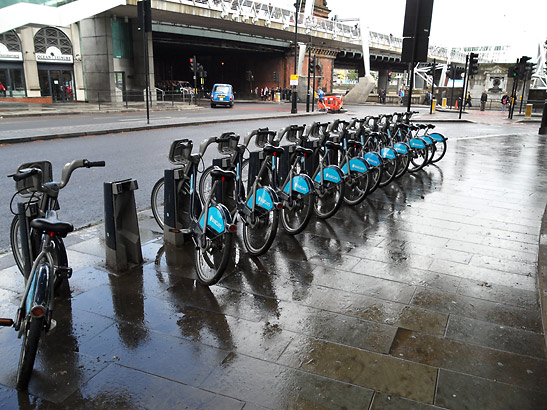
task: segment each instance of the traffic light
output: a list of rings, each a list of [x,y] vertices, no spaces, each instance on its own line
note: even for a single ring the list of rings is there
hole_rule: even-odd
[[[309,61],[309,65],[313,70],[313,68],[315,64],[315,57],[310,57]]]
[[[388,81],[391,81],[392,77],[392,72],[388,72]]]
[[[196,72],[196,63],[194,59],[192,58],[189,59],[190,65],[190,69],[192,72]]]
[[[275,71],[273,73],[273,80],[276,84],[277,83],[279,82],[279,78],[278,73],[279,72]]]
[[[523,56],[518,60],[518,79],[521,80],[525,79],[527,72],[526,68],[527,64],[527,61],[531,59],[531,57]]]
[[[519,73],[519,66],[515,65],[514,66],[510,66],[508,69],[508,77],[510,78],[514,78],[518,77]]]
[[[478,54],[476,53],[470,53],[470,63],[469,68],[470,66],[470,71],[469,71],[471,75],[477,74],[479,70],[478,58]]]

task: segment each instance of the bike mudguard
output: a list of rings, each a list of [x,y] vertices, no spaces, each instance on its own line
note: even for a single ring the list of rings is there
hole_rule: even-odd
[[[438,133],[432,133],[427,135],[432,139],[437,142],[442,142],[446,140],[446,138],[442,135]]]
[[[208,213],[208,217],[207,226],[215,231],[219,233],[223,233],[225,231],[225,227],[231,223],[231,219],[230,214],[227,208],[222,204],[216,204],[218,205],[209,207]],[[199,224],[201,228],[204,229],[204,223],[205,213],[201,217]]]
[[[412,148],[416,148],[421,149],[425,148],[425,143],[421,139],[413,138],[410,141],[410,147]]]
[[[48,284],[50,267],[49,264],[42,263],[37,267],[37,271],[33,278],[33,283],[30,287],[26,302],[26,313],[30,312],[31,308],[37,305],[46,306],[48,299]]]
[[[307,194],[313,192],[313,184],[310,177],[304,174],[300,174],[292,178],[292,190],[302,194]],[[287,181],[283,190],[287,195],[289,192],[289,181]]]
[[[271,187],[264,187],[257,189],[256,194],[257,198],[256,202],[256,206],[263,208],[268,211],[274,208],[276,202],[278,202],[278,198],[275,192]],[[250,210],[253,207],[254,195],[251,195],[246,205]]]
[[[396,154],[394,150],[391,148],[383,148],[382,150],[381,148],[380,154],[382,158],[393,159],[397,158],[396,157]]]
[[[395,145],[394,143],[394,148],[399,154],[403,154],[403,155],[408,153],[409,149],[407,145],[403,143],[396,143]]]
[[[426,145],[430,145],[434,143],[433,142],[432,139],[428,136],[420,136],[422,137],[418,137],[423,141],[424,141]]]
[[[361,173],[366,173],[368,170],[365,159],[361,158],[352,158],[349,162],[349,168],[351,171],[355,171]],[[342,172],[345,174],[348,174],[348,165],[346,162],[342,168]]]
[[[341,183],[343,180],[343,176],[342,172],[339,167],[331,165],[332,166],[328,166],[323,169],[323,179],[324,181],[328,181],[336,183]],[[314,183],[315,182],[321,183],[321,177],[319,173],[318,173],[314,179]]]
[[[367,154],[366,152],[364,158],[368,164],[369,165],[373,167],[377,167],[381,165],[381,159],[379,155],[377,153],[373,152],[368,152]]]

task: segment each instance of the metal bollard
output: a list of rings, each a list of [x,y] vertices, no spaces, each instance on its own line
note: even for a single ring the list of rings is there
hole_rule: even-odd
[[[533,106],[532,104],[527,104],[526,106],[525,117],[531,117]]]
[[[546,99],[544,106],[541,123],[541,125],[538,133],[541,135],[546,135],[547,133],[547,101]]]
[[[105,225],[106,261],[107,266],[118,272],[124,271],[136,266],[142,265],[143,261],[139,229],[134,194],[134,190],[138,189],[138,185],[136,180],[129,179],[125,180],[104,183]]]
[[[183,168],[178,168],[174,169],[166,169],[164,173],[164,242],[176,246],[180,246],[184,243],[188,236],[184,229],[190,226],[189,215],[189,193],[185,193],[183,189],[178,189],[184,176],[184,172]]]

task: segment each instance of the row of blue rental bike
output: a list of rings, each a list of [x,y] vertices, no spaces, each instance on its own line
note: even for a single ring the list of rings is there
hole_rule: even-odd
[[[359,204],[376,189],[387,185],[407,172],[416,172],[428,165],[440,161],[446,153],[447,138],[433,131],[434,125],[410,123],[410,118],[416,112],[405,112],[323,123],[315,122],[307,126],[291,125],[276,132],[265,128],[253,130],[241,141],[237,134],[230,132],[203,141],[195,153],[191,139],[175,140],[170,147],[169,160],[178,167],[168,171],[154,186],[151,199],[153,215],[165,233],[185,235],[194,245],[197,278],[202,284],[211,285],[219,281],[226,269],[230,259],[237,223],[241,222],[243,243],[248,253],[253,256],[263,255],[269,249],[275,238],[279,223],[288,234],[298,234],[304,230],[313,214],[322,219],[334,216],[342,204],[353,205]],[[205,152],[212,145],[216,145],[221,157],[214,160],[212,165],[206,167],[203,160]]]

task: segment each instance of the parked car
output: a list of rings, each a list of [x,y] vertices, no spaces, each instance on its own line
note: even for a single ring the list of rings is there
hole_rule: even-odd
[[[228,84],[215,84],[212,89],[211,94],[211,107],[213,108],[218,105],[222,105],[226,106],[233,107],[234,103],[234,95],[232,85]]]

